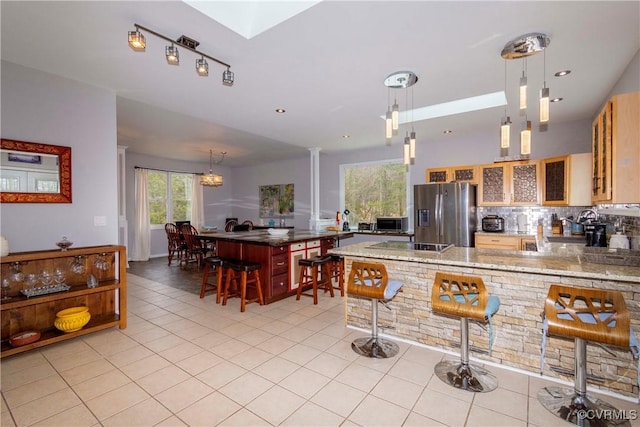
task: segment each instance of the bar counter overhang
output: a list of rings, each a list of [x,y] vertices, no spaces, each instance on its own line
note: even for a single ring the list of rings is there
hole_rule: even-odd
[[[390,304],[392,310],[380,309],[378,322],[381,333],[389,337],[396,337],[458,354],[460,347],[459,320],[431,313],[431,293],[436,271],[443,271],[482,277],[489,292],[501,299],[501,305],[493,320],[494,341],[492,355],[488,356],[489,333],[485,326],[470,322],[469,341],[472,358],[511,367],[539,375],[543,324],[541,316],[550,284],[557,284],[618,290],[623,293],[631,319],[631,327],[636,333],[640,331],[640,268],[634,267],[581,263],[577,255],[561,256],[557,254],[533,253],[454,247],[441,253],[425,251],[372,249],[373,242],[364,242],[328,250],[328,252],[345,256],[347,274],[351,269],[351,262],[376,260],[385,264],[390,278],[404,282],[403,290]],[[605,381],[601,382],[589,381],[589,387],[636,400],[639,394],[637,371],[638,366],[629,350],[602,347],[588,344],[588,374]],[[573,382],[573,376],[560,375],[549,368],[556,367],[573,372],[574,366],[573,340],[547,337],[544,377]],[[347,297],[346,308],[347,325],[369,330],[371,317],[369,301]]]

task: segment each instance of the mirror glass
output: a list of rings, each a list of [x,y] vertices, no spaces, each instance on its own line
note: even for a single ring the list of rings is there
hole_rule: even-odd
[[[1,202],[6,203],[71,203],[71,148],[60,146],[2,139],[0,149],[0,188]]]

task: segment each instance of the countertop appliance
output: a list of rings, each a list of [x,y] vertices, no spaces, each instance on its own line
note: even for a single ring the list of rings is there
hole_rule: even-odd
[[[607,247],[606,224],[604,223],[597,223],[588,223],[584,224],[585,233],[586,239],[586,246],[599,247]]]
[[[482,218],[482,231],[487,232],[504,232],[505,228],[505,223],[504,218],[500,217],[496,215],[488,215]]]
[[[474,247],[474,233],[477,225],[476,216],[476,201],[477,185],[468,183],[454,182],[439,184],[422,184],[414,186],[414,239],[415,243],[451,244],[461,247]]]
[[[376,220],[376,231],[381,232],[408,232],[408,217],[378,217]]]

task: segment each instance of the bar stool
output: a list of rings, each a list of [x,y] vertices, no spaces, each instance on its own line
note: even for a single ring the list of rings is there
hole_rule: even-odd
[[[344,296],[344,280],[345,264],[344,257],[339,255],[330,255],[331,259],[330,266],[330,282],[332,285],[333,289],[340,290],[341,296]],[[334,279],[337,281],[337,286],[332,284]]]
[[[297,290],[296,300],[300,300],[301,295],[313,297],[314,305],[318,303],[318,298],[317,293],[319,284],[323,286],[325,290],[330,292],[331,297],[334,297],[333,287],[331,283],[331,272],[330,270],[331,256],[316,256],[316,257],[305,259],[300,259],[297,264],[301,267],[300,271],[299,282]],[[312,295],[304,293],[302,288],[310,285],[312,285]],[[318,280],[318,275],[320,275],[320,280]]]
[[[498,384],[497,378],[483,367],[469,364],[469,344],[468,340],[469,328],[469,319],[484,322],[489,321],[489,355],[493,342],[493,335],[491,319],[498,309],[500,304],[499,298],[495,296],[490,296],[486,290],[483,280],[479,277],[458,275],[449,273],[437,272],[432,290],[432,308],[433,312],[452,316],[460,318],[461,330],[461,352],[460,361],[441,361],[435,367],[435,373],[442,381],[454,387],[473,392],[488,392],[494,390]]]
[[[586,341],[624,348],[638,346],[635,336],[631,330],[629,313],[622,295],[619,291],[574,287],[551,284],[545,303],[543,315],[543,338],[541,364],[541,374],[544,367],[544,353],[547,335],[574,339],[575,365],[574,389],[551,386],[545,387],[538,392],[538,400],[544,407],[557,416],[573,424],[584,426],[604,426],[608,425],[631,426],[630,422],[612,417],[618,410],[606,402],[587,394],[586,384],[587,378],[587,350]]]
[[[204,258],[203,263],[205,264],[200,293],[200,299],[204,298],[206,292],[216,291],[216,303],[219,304],[222,290],[223,262],[221,258],[215,256]],[[209,275],[212,269],[216,269],[216,283],[209,283]]]
[[[246,303],[259,302],[259,305],[264,305],[264,303],[259,272],[261,265],[260,263],[234,259],[232,260],[223,260],[222,268],[225,270],[226,276],[222,305],[226,305],[229,294],[229,287],[233,284],[235,291],[231,296],[234,297],[240,297],[241,311],[245,313]],[[256,298],[247,299],[247,285],[254,285],[256,292]],[[240,273],[240,283],[238,288],[236,273]]]
[[[351,346],[354,351],[360,355],[373,358],[387,358],[395,356],[399,351],[398,345],[391,341],[379,337],[377,321],[378,317],[378,302],[385,304],[394,298],[403,285],[400,281],[389,280],[385,264],[353,261],[347,287],[347,295],[351,296],[370,299],[372,304],[372,332],[371,337],[356,338]]]

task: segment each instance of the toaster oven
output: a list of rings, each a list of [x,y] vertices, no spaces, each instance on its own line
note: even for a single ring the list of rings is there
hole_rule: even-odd
[[[504,218],[500,217],[496,215],[489,215],[482,218],[482,231],[487,232],[504,232]]]

